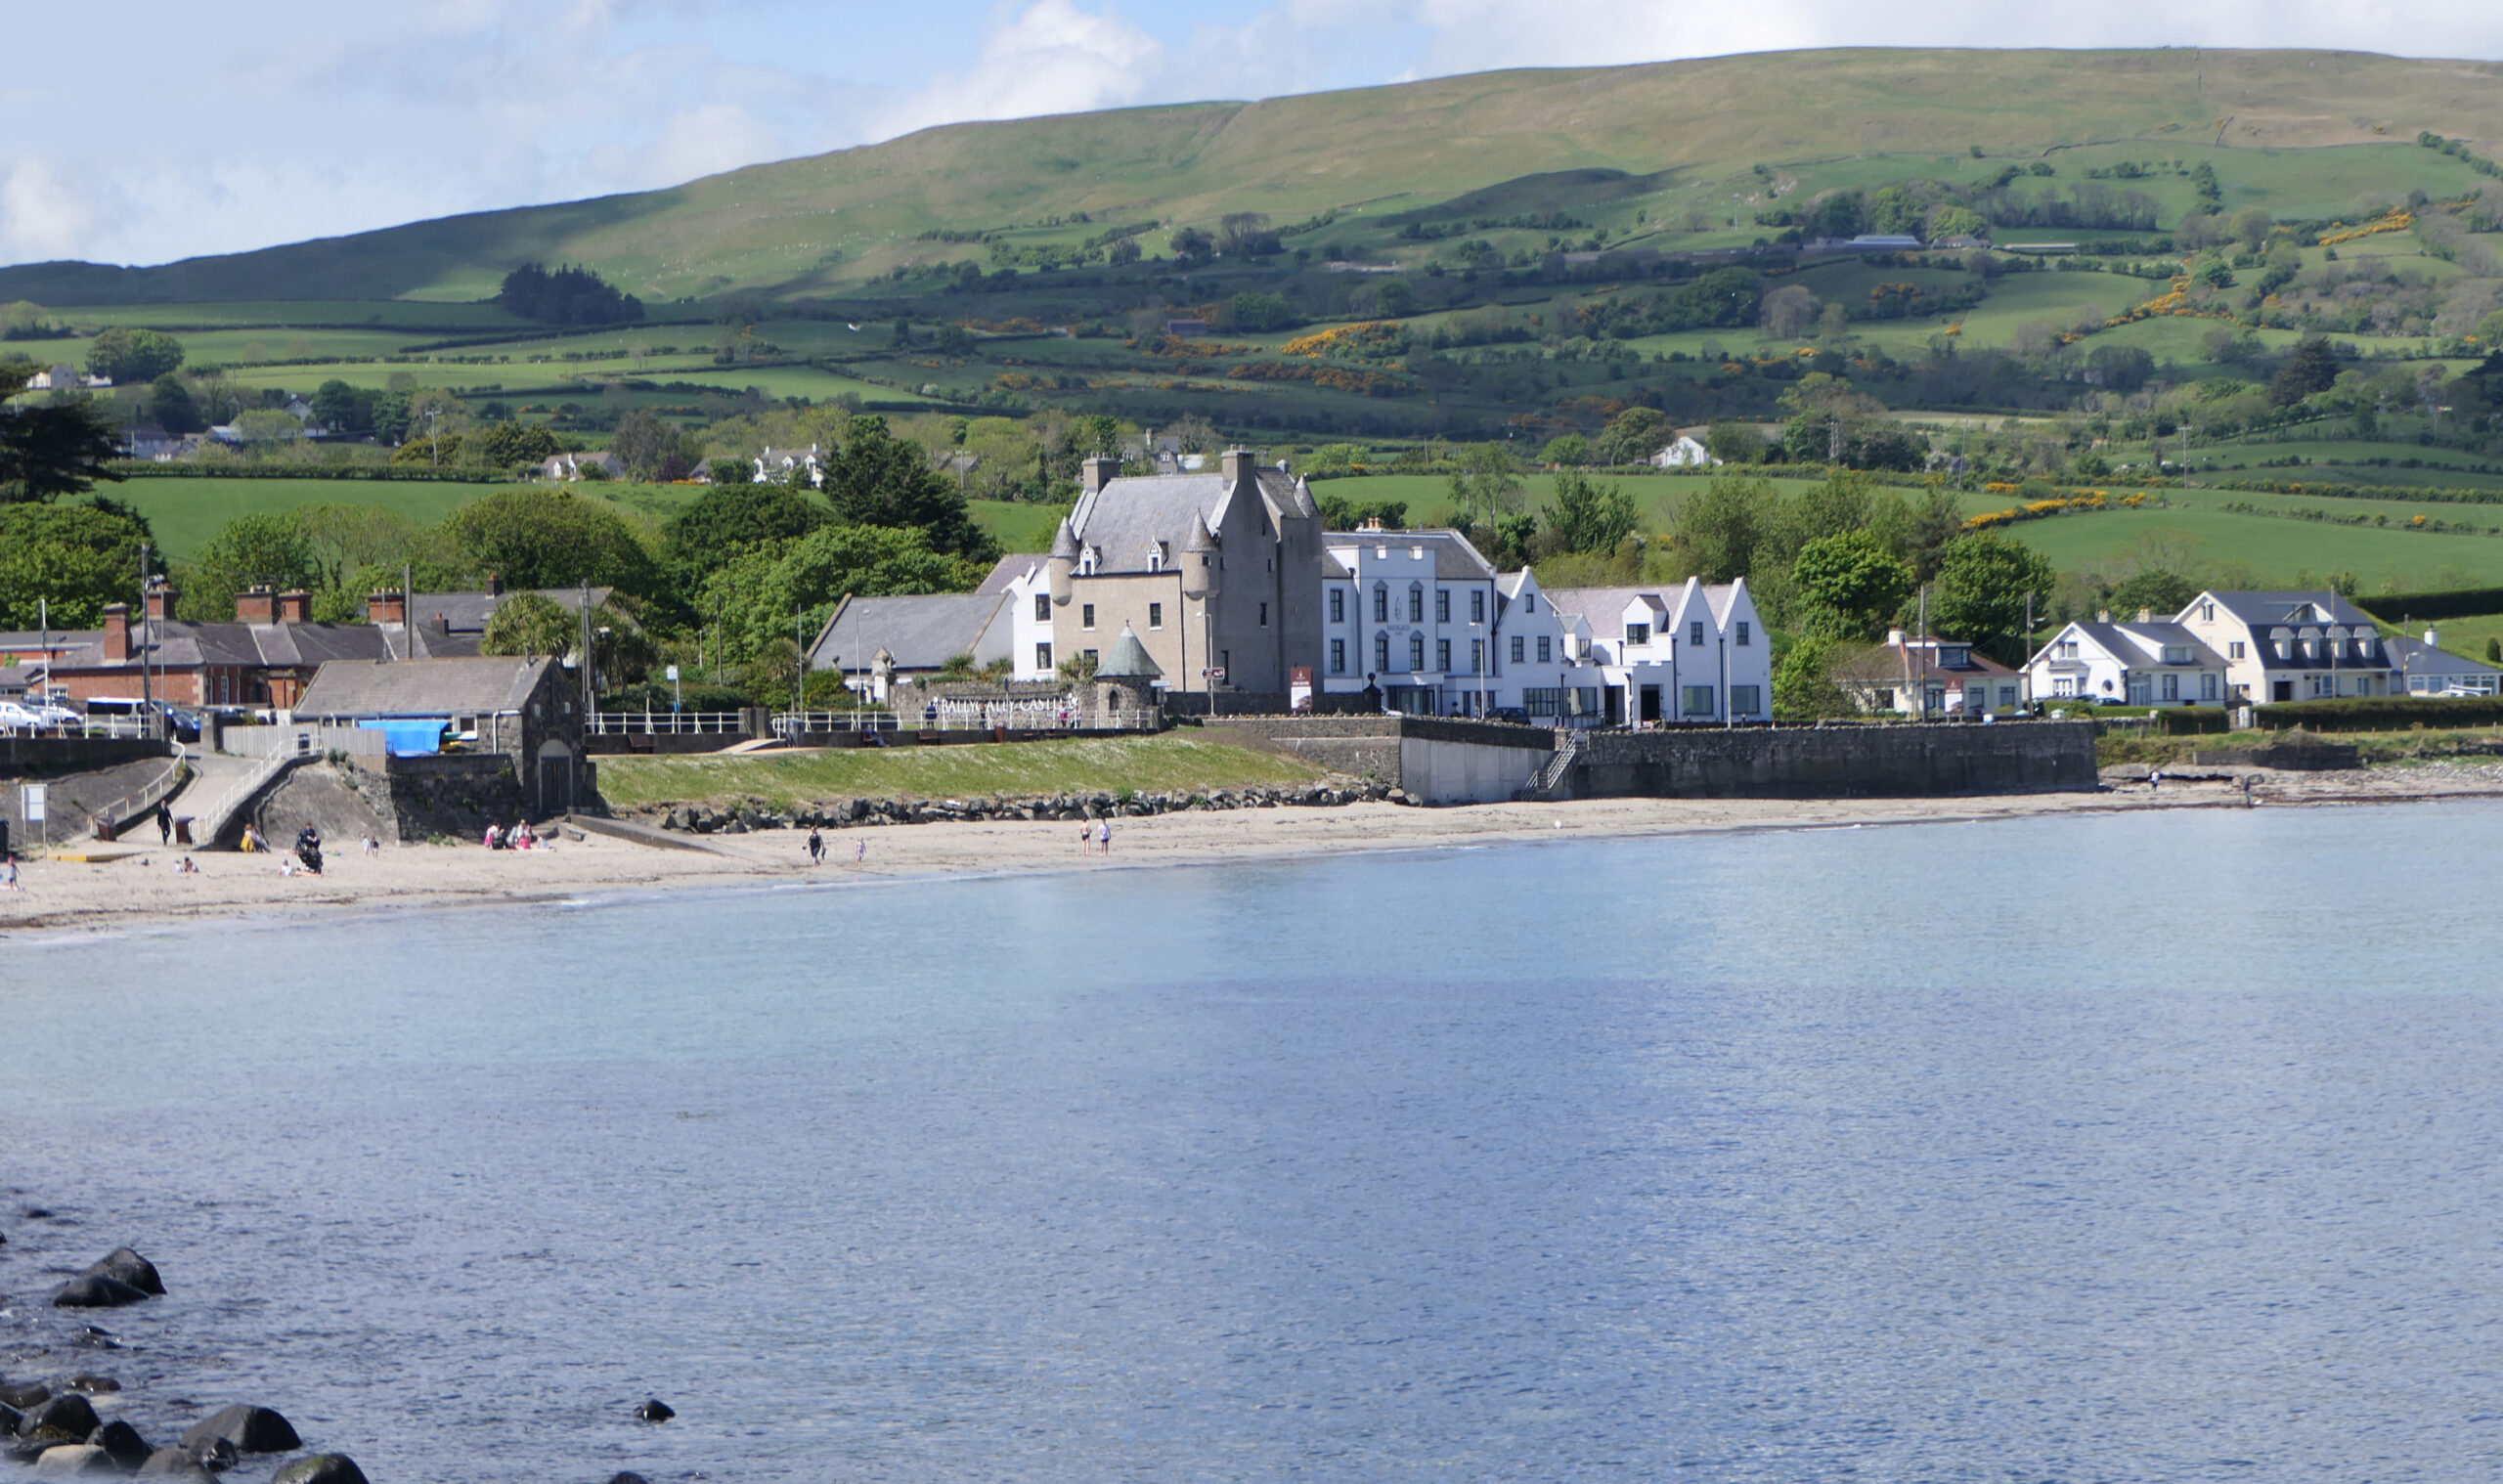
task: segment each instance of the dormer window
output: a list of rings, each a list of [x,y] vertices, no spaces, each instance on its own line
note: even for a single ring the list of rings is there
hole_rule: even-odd
[[[2163,663],[2175,665],[2191,663],[2191,655],[2188,646],[2169,645],[2163,648]]]
[[[1148,563],[1150,572],[1160,572],[1165,569],[1166,547],[1164,542],[1152,543],[1148,555]]]
[[[1938,649],[1940,668],[1957,669],[1968,668],[1970,664],[1970,649],[1963,646],[1942,646]]]
[[[1095,549],[1090,546],[1081,551],[1076,569],[1080,575],[1093,575],[1097,567],[1097,559]]]
[[[1650,638],[1650,628],[1647,624],[1637,623],[1628,625],[1626,637],[1627,643],[1631,646],[1648,645]]]

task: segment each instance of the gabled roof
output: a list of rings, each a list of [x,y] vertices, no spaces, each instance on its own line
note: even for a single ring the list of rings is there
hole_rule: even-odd
[[[2075,621],[2053,637],[2051,643],[2058,643],[2062,637],[2074,632],[2117,661],[2127,664],[2161,664],[2166,647],[2187,647],[2192,666],[2221,669],[2228,663],[2185,626],[2171,622],[2138,623],[2134,622]]]
[[[1079,499],[1068,521],[1078,543],[1099,552],[1099,572],[1149,571],[1149,553],[1161,548],[1166,556],[1187,548],[1195,514],[1214,532],[1223,532],[1225,513],[1236,494],[1232,480],[1220,471],[1118,477]],[[1254,470],[1260,494],[1291,514],[1298,511],[1295,477],[1274,467]]]
[[[520,712],[555,660],[551,658],[473,657],[469,658],[384,662],[342,660],[325,662],[292,710],[297,718],[345,720],[447,717]]]
[[[1001,557],[974,591],[978,594],[1006,593],[1015,582],[1027,578],[1044,565],[1045,557],[1029,554],[1011,554]]]
[[[2176,623],[2184,619],[2202,602],[2211,600],[2248,626],[2263,633],[2274,627],[2300,627],[2305,623],[2375,627],[2377,622],[2349,599],[2333,591],[2321,590],[2213,590],[2202,593],[2174,619]],[[2306,610],[2305,618],[2292,617],[2298,610]],[[2330,615],[2325,619],[2316,616],[2323,609]]]
[[[1890,643],[1879,648],[1896,653],[1909,653],[1911,677],[1917,679],[1965,680],[2014,677],[2017,672],[1989,658],[1971,647],[1969,641],[1947,638],[1906,638],[1900,644]],[[1968,662],[1960,666],[1942,666],[1937,662],[1941,647],[1963,649]]]
[[[1645,596],[1657,600],[1662,611],[1677,611],[1683,584],[1649,586],[1545,589],[1549,601],[1561,613],[1586,617],[1596,638],[1622,639],[1624,633],[1624,615],[1628,605]],[[1698,585],[1717,628],[1727,624],[1738,584]]]
[[[812,669],[864,670],[877,651],[887,649],[899,671],[937,671],[951,657],[972,654],[1006,599],[1004,591],[846,598],[810,649]]]

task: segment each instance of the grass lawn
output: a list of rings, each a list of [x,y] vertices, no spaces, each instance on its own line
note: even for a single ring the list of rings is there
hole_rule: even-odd
[[[2122,566],[2133,547],[2151,538],[2164,544],[2169,553],[2193,565],[2238,560],[2249,564],[2263,583],[2284,583],[2305,569],[2316,574],[2352,570],[2366,592],[2503,584],[2503,537],[2418,533],[2398,529],[2359,528],[2235,513],[2180,504],[2173,508],[2122,509],[2026,522],[2007,529],[2007,534],[2042,553],[2059,570],[2110,572]]]
[[[111,498],[133,505],[148,519],[166,557],[176,561],[194,559],[226,523],[242,515],[282,513],[305,504],[332,503],[385,506],[420,524],[438,523],[456,507],[493,492],[498,486],[466,483],[300,479],[203,478],[198,479],[150,477],[100,487]]]
[[[614,806],[623,807],[750,799],[775,808],[842,797],[932,798],[1108,791],[1204,791],[1231,787],[1299,783],[1322,776],[1322,770],[1296,760],[1185,733],[1151,737],[1113,737],[919,748],[831,750],[734,757],[600,758],[600,792]]]
[[[2153,764],[2187,763],[2193,753],[2230,750],[2264,745],[2274,740],[2276,733],[2257,730],[2198,736],[2138,735],[2134,728],[2104,730],[2097,737],[2098,766],[2135,763]],[[2421,748],[2438,759],[2463,745],[2503,741],[2503,728],[2477,727],[2452,729],[2406,729],[2342,732],[2322,731],[2314,735],[2356,746],[2364,763],[2406,765]]]
[[[1060,505],[975,500],[967,502],[974,520],[998,541],[1003,551],[1017,553],[1047,553],[1066,507]]]

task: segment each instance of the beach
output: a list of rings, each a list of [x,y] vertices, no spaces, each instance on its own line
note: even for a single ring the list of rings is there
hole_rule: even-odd
[[[1434,807],[1367,803],[1334,807],[1278,807],[1115,818],[1110,854],[1081,852],[1075,824],[988,820],[827,830],[825,863],[809,863],[805,829],[672,837],[678,850],[606,835],[554,830],[551,849],[492,852],[475,844],[386,846],[368,855],[355,841],[329,841],[324,875],[283,874],[279,854],[181,851],[123,843],[53,859],[21,859],[22,892],[0,892],[0,933],[115,931],[207,919],[562,901],[636,892],[1257,862],[1370,851],[1470,848],[1516,842],[1992,820],[2122,810],[2242,807],[2240,779],[2127,784],[2089,792],[1977,797],[1852,800],[1626,799]],[[2428,764],[2338,773],[2246,771],[2260,807],[2503,796],[2503,764]],[[197,875],[174,871],[185,852],[198,865]]]

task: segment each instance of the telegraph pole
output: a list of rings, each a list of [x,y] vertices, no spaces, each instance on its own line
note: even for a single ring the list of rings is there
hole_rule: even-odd
[[[146,718],[150,736],[155,733],[155,710],[154,704],[149,662],[153,625],[151,595],[151,544],[142,543],[139,549],[141,586],[140,677],[142,683],[143,714]]]

